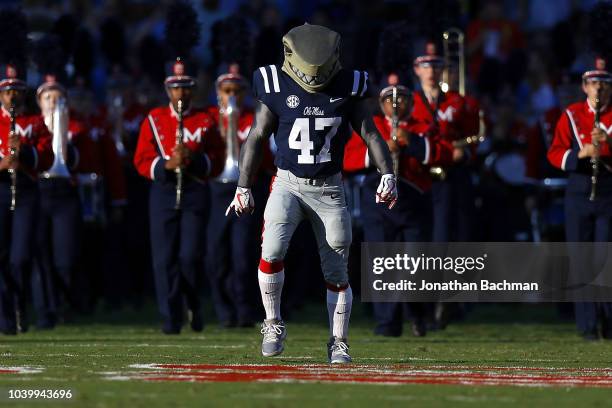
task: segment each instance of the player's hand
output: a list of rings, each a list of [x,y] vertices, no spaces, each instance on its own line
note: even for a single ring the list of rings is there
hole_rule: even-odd
[[[255,205],[252,193],[250,188],[237,187],[234,198],[228,207],[225,214],[227,216],[232,208],[238,217],[239,217],[247,213],[253,213]]]
[[[590,144],[591,143],[587,143],[583,145],[578,154],[578,158],[582,159],[585,158],[595,157],[598,153],[597,150],[594,145]]]
[[[387,203],[389,209],[392,209],[395,205],[398,199],[397,184],[395,176],[392,174],[383,174],[380,183],[377,189],[376,196],[376,203]]]

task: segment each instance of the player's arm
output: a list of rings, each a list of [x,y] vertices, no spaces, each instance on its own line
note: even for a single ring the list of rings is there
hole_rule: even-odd
[[[251,188],[254,183],[256,175],[262,160],[265,146],[271,134],[276,130],[278,123],[278,118],[264,103],[257,101],[256,103],[254,120],[248,135],[241,149],[239,168],[240,172],[236,193],[226,212],[226,216],[232,208],[239,217],[247,212],[252,212],[254,208],[254,202],[251,191]]]
[[[387,144],[380,134],[373,121],[371,112],[365,99],[356,100],[350,120],[353,128],[362,138],[367,146],[370,160],[378,169],[382,175],[381,182],[377,190],[376,198],[376,202],[384,202],[389,203],[389,208],[393,207],[397,200],[397,195],[396,180],[393,171],[393,164],[390,152]]]

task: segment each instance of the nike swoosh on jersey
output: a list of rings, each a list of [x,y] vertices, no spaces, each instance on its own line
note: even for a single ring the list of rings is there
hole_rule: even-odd
[[[344,99],[345,98],[339,97],[341,98],[330,98],[329,102],[332,103],[336,102],[337,101]]]

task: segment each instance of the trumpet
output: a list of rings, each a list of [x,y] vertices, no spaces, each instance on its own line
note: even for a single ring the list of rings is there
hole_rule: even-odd
[[[183,170],[182,164],[175,168],[176,180],[176,192],[175,209],[178,210],[181,208],[183,191]],[[182,146],[183,142],[183,102],[180,98],[177,103],[177,115],[178,121],[176,133],[176,137],[175,144],[178,146]]]
[[[12,167],[8,169],[10,176],[11,180],[11,184],[10,188],[11,196],[10,210],[14,211],[16,207],[17,183],[17,169]],[[15,103],[16,102],[12,101],[9,111],[10,117],[10,127],[9,138],[16,134],[16,120]],[[17,154],[17,149],[13,147],[9,149],[10,156],[13,161],[16,160]]]
[[[590,161],[592,169],[591,180],[591,190],[589,200],[593,202],[596,198],[596,191],[599,172],[599,166],[600,146],[598,140],[593,140],[592,143],[595,149],[595,153],[593,157],[591,157]],[[601,105],[600,88],[598,90],[595,102],[595,109],[594,124],[593,128],[600,128],[600,115]]]
[[[231,95],[228,99],[227,106],[219,108],[219,129],[221,134],[225,137],[226,147],[226,156],[225,165],[222,172],[216,179],[223,183],[236,183],[239,178],[239,158],[238,129],[239,109],[237,105],[235,96]]]
[[[54,155],[54,161],[50,169],[43,173],[43,178],[70,178],[70,173],[66,164],[64,155],[67,150],[68,124],[68,112],[65,99],[61,97],[57,102],[53,110],[51,117],[52,143],[52,148]]]
[[[393,141],[397,143],[398,139],[398,124],[399,124],[397,96],[397,87],[393,85],[392,94],[392,107],[393,109],[392,118],[391,137]],[[392,153],[393,167],[393,171],[396,178],[399,177],[399,162],[400,160],[398,151]]]

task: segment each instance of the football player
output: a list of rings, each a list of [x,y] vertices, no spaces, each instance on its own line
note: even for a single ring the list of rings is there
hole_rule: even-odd
[[[347,339],[352,297],[347,271],[348,250],[351,242],[351,227],[340,173],[343,161],[344,147],[351,133],[350,127],[358,130],[368,147],[370,159],[383,175],[376,193],[376,201],[386,203],[391,209],[397,200],[396,180],[388,147],[377,131],[364,98],[368,95],[368,73],[343,69],[339,62],[340,34],[321,26],[305,24],[292,29],[283,37],[284,59],[282,67],[272,65],[261,67],[254,72],[253,82],[254,94],[257,100],[255,120],[241,152],[240,177],[234,198],[226,213],[233,209],[238,216],[254,211],[254,201],[251,190],[261,158],[264,144],[273,132],[278,149],[275,162],[278,169],[271,186],[271,192],[265,209],[262,251],[258,274],[261,294],[266,314],[261,331],[263,335],[262,352],[263,356],[274,356],[282,353],[287,332],[280,313],[280,302],[284,276],[283,259],[294,231],[302,219],[308,219],[312,225],[318,244],[324,278],[327,284],[327,299],[331,338],[327,346],[329,363],[347,363],[351,361]]]

